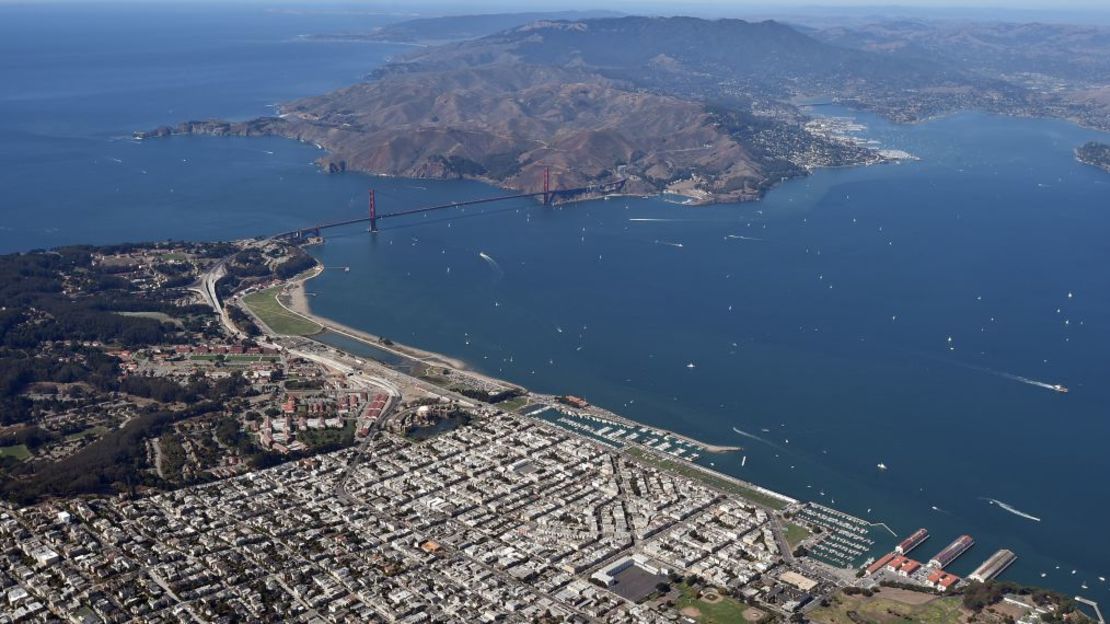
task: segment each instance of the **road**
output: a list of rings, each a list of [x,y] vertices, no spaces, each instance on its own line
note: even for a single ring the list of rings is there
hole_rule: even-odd
[[[229,333],[232,338],[244,338],[243,334],[231,320],[217,293],[217,282],[227,274],[226,265],[226,258],[215,263],[201,277],[201,284],[193,289],[202,294],[208,305],[212,307],[220,317],[221,323]]]
[[[165,479],[163,468],[163,456],[161,448],[161,436],[155,438],[152,442],[154,457],[154,462],[157,476],[161,479]]]

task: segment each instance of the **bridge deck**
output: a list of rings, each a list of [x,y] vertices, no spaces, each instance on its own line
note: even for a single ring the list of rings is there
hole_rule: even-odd
[[[554,197],[567,197],[587,193],[602,193],[620,190],[624,186],[626,179],[615,182],[571,189],[555,190],[546,193],[542,191],[484,198],[454,202],[431,206],[408,209],[377,215],[376,220],[391,218],[472,205],[517,199],[538,197],[546,195]],[[317,232],[321,230],[362,223],[371,222],[371,217],[362,217],[304,227],[272,235],[276,239],[302,236],[307,232]]]

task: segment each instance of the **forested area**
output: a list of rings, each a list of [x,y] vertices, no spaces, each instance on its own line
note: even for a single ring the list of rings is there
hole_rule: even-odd
[[[165,379],[132,376],[121,379],[120,360],[104,350],[114,348],[133,350],[147,346],[182,343],[211,332],[215,318],[209,306],[183,304],[181,288],[197,280],[196,265],[187,257],[216,257],[236,250],[232,245],[173,245],[173,253],[149,252],[156,246],[124,244],[107,247],[79,246],[0,256],[0,445],[37,449],[88,427],[80,418],[51,425],[49,429],[40,426],[42,415],[90,408],[120,392],[151,399],[158,403],[142,408],[119,429],[108,430],[60,461],[5,462],[0,495],[23,504],[47,495],[67,495],[109,491],[140,485],[146,438],[157,433],[174,421],[221,409],[224,398],[240,392],[243,381],[235,377],[212,383],[200,379],[183,384]],[[189,404],[185,409],[171,409],[170,405]]]
[[[45,496],[70,496],[82,494],[110,493],[121,487],[132,492],[140,485],[152,485],[150,476],[144,476],[145,458],[145,440],[161,434],[174,422],[220,410],[221,403],[206,401],[182,410],[173,411],[157,406],[152,406],[118,430],[112,431],[74,454],[59,461],[37,466],[32,478],[5,480],[0,486],[4,498],[20,504],[30,504]]]
[[[0,255],[0,301],[4,301],[4,309],[0,311],[0,425],[24,422],[31,416],[30,402],[20,396],[27,386],[35,382],[86,383],[99,390],[112,390],[119,371],[116,360],[98,349],[86,347],[79,343],[98,343],[128,348],[180,342],[185,339],[178,325],[153,318],[125,315],[120,312],[158,312],[185,322],[192,317],[212,315],[210,309],[199,305],[181,306],[173,303],[168,290],[140,291],[127,279],[119,276],[119,266],[95,266],[90,248],[75,247],[46,252]]]
[[[318,449],[288,456],[260,449],[244,431],[234,413],[259,392],[240,372],[207,374],[224,367],[223,355],[201,361],[191,373],[174,374],[174,363],[163,369],[152,367],[149,347],[224,342],[226,337],[214,311],[183,289],[199,284],[200,275],[222,257],[227,273],[216,285],[222,297],[245,285],[301,272],[315,265],[315,260],[300,249],[274,245],[263,249],[206,243],[162,243],[149,245],[83,246],[0,256],[0,446],[19,450],[0,459],[0,497],[25,505],[46,497],[131,492],[150,487],[163,488],[212,477],[195,466],[218,465],[218,441],[250,465],[265,466],[322,451]],[[251,336],[261,334],[249,316],[233,305],[230,310],[233,320]],[[209,435],[188,437],[190,430],[203,432],[209,424],[219,427]],[[185,481],[166,475],[179,473],[188,454]],[[187,436],[188,453],[173,441]],[[151,464],[160,456],[161,473]]]

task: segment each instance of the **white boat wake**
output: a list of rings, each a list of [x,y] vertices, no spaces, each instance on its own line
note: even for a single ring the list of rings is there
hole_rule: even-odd
[[[1002,501],[987,497],[980,497],[981,499],[989,502],[990,504],[995,505],[1010,513],[1029,520],[1037,522],[1041,522],[1041,518],[1032,515],[1017,509],[1010,505]]]
[[[654,241],[655,244],[665,245],[678,248],[684,248],[684,244],[677,242],[672,242],[657,240]]]
[[[766,240],[758,237],[747,236],[741,235],[729,234],[725,236],[726,239],[737,240],[761,241]]]
[[[633,222],[678,222],[687,221],[686,219],[664,218],[629,218],[628,221]]]
[[[1060,393],[1067,393],[1068,389],[1064,386],[1060,384],[1054,384],[1037,380],[1022,376],[962,362],[951,360],[936,358],[948,362],[953,363],[959,366],[1014,381]]]
[[[503,275],[504,272],[498,263],[488,254],[484,252],[479,252],[479,256],[489,264],[499,275]]]
[[[1043,388],[1059,392],[1061,387],[1057,384],[1052,384],[1032,379],[1018,375],[997,371],[989,371],[1004,378],[1034,386]]]
[[[762,437],[742,430],[733,426],[732,430],[736,433],[744,437],[755,440],[777,449],[781,449],[781,447],[774,443]]]

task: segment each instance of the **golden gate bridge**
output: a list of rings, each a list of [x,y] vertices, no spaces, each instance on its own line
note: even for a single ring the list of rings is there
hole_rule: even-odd
[[[549,171],[545,168],[544,175],[544,189],[540,191],[482,198],[414,208],[379,214],[376,207],[375,190],[369,189],[368,216],[312,225],[276,234],[270,238],[296,241],[313,236],[319,237],[322,230],[369,222],[369,232],[378,232],[378,221],[386,219],[455,208],[517,199],[542,197],[542,204],[549,207],[558,200],[569,201],[579,198],[620,192],[626,183],[626,179],[568,189],[551,189]]]

